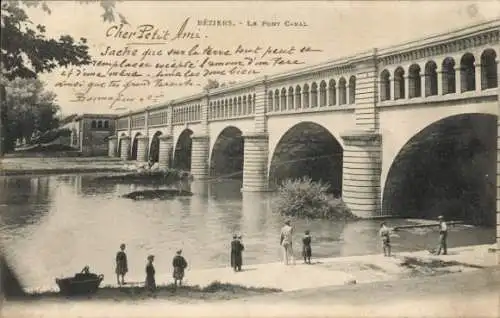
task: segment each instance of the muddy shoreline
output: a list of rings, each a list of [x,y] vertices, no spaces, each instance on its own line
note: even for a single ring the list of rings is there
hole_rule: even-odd
[[[208,301],[226,300],[244,297],[283,292],[276,288],[250,287],[236,284],[222,283],[215,281],[208,285],[201,288],[199,285],[176,286],[173,284],[163,285],[159,285],[153,293],[148,291],[140,284],[127,285],[119,287],[115,286],[103,286],[94,294],[85,295],[65,296],[56,291],[30,292],[20,296],[7,298],[10,301],[29,302],[44,301],[111,301],[138,301],[150,299],[163,299],[177,302]]]

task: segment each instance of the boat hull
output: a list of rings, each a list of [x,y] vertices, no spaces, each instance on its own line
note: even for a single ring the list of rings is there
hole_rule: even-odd
[[[60,279],[56,279],[56,282],[59,288],[61,294],[69,296],[76,295],[80,295],[91,294],[96,293],[103,279],[103,275],[92,275],[88,277],[78,277],[78,276]]]

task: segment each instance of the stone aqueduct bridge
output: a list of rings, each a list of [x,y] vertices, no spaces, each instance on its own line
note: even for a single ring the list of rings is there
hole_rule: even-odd
[[[243,138],[243,191],[267,191],[273,158],[288,131],[305,129],[307,123],[330,133],[342,148],[342,197],[351,209],[360,216],[381,215],[382,195],[391,166],[398,154],[410,139],[428,127],[451,117],[464,114],[488,114],[496,117],[499,109],[498,92],[498,67],[500,40],[500,19],[448,33],[327,62],[323,64],[254,80],[229,87],[212,90],[118,116],[116,136],[110,139],[110,155],[134,160],[145,161],[152,158],[165,168],[180,158],[174,158],[183,146],[181,139],[191,139],[185,158],[191,159],[190,169],[195,178],[202,179],[210,176],[216,155],[214,149],[219,139],[229,130]]]

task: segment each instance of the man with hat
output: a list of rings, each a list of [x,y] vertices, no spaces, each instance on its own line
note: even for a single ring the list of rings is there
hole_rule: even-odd
[[[439,228],[440,226],[439,232],[440,236],[439,237],[439,247],[436,254],[439,255],[441,254],[441,251],[443,251],[443,255],[447,255],[447,241],[446,243],[447,237],[447,225],[445,221],[443,216],[442,215],[438,217],[439,223]]]
[[[235,272],[241,271],[242,263],[242,253],[244,249],[244,246],[241,241],[242,237],[241,235],[237,235],[235,234],[231,243],[231,252],[230,256],[231,260],[231,266]]]

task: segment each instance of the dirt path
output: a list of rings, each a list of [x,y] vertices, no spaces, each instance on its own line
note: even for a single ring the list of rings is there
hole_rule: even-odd
[[[72,173],[95,172],[112,172],[123,171],[124,163],[118,158],[96,157],[52,158],[0,158],[0,176],[16,175],[51,174]]]
[[[181,304],[158,299],[138,302],[67,302],[55,301],[40,303],[4,303],[3,317],[8,318],[38,317],[42,318],[75,317],[87,318],[116,317],[130,318],[149,317],[303,317],[498,317],[500,313],[499,293],[500,289],[500,267],[465,272],[434,277],[416,278],[348,286],[328,287],[270,295],[251,297],[239,300],[212,302],[198,302],[191,304]]]

